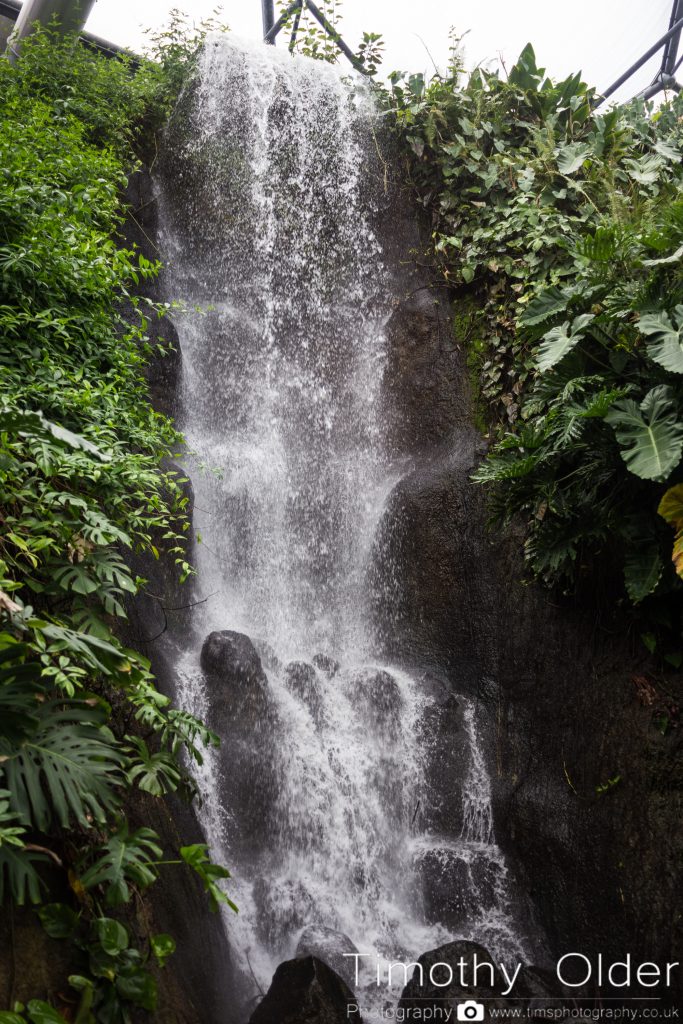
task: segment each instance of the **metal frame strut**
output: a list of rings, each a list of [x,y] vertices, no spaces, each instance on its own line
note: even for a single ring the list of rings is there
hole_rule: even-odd
[[[601,94],[597,98],[594,108],[599,107],[652,58],[663,47],[662,63],[651,85],[639,93],[636,97],[647,101],[662,91],[670,89],[678,93],[682,90],[675,76],[683,61],[677,59],[683,28],[683,0],[673,0],[672,12],[668,31],[637,61]]]
[[[279,33],[293,15],[295,16],[289,47],[291,52],[294,48],[303,10],[308,9],[337,47],[347,58],[355,69],[363,74],[369,74],[364,65],[348,46],[334,27],[328,20],[313,0],[295,0],[280,16],[276,21],[271,20],[270,15],[273,8],[272,0],[262,0],[264,37],[264,42],[271,45],[275,45],[275,41]]]

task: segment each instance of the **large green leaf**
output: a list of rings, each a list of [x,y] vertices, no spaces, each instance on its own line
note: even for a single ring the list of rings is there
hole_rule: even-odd
[[[508,78],[509,83],[522,89],[535,91],[542,80],[544,73],[544,69],[539,69],[536,62],[535,52],[531,43],[527,43],[510,72]]]
[[[141,968],[130,968],[120,973],[116,980],[116,988],[119,995],[124,999],[150,1012],[155,1010],[157,1003],[157,988],[155,979],[151,973]]]
[[[54,819],[64,828],[75,821],[84,828],[90,827],[92,821],[103,822],[107,814],[119,805],[118,787],[122,780],[122,770],[125,760],[107,729],[103,731],[103,713],[81,702],[75,702],[66,706],[56,700],[40,705],[38,725],[33,733],[2,766],[12,798],[12,806],[24,823],[46,832]]]
[[[19,848],[3,844],[0,848],[0,904],[4,903],[8,894],[16,904],[23,905],[28,902],[35,904],[40,902],[42,898],[42,883],[34,865],[48,860],[45,855],[34,851],[30,851],[23,847]]]
[[[37,724],[39,707],[37,698],[41,692],[41,667],[39,662],[28,660],[32,654],[28,646],[8,634],[0,634],[5,645],[0,650],[0,754],[7,755],[8,745],[19,743],[33,732]]]
[[[654,542],[648,544],[638,543],[628,545],[624,566],[624,576],[626,588],[629,596],[634,603],[639,603],[652,593],[658,584],[663,572],[663,566],[658,543]]]
[[[113,919],[102,917],[95,922],[98,939],[104,951],[110,955],[115,956],[122,951],[128,948],[130,940],[126,928],[119,922]]]
[[[671,372],[683,374],[683,305],[677,305],[671,317],[665,310],[655,314],[646,314],[641,317],[638,327],[641,333],[653,339],[648,346],[647,353],[650,358]]]
[[[650,390],[639,406],[633,399],[625,399],[614,404],[607,414],[606,420],[613,428],[623,450],[621,454],[630,471],[643,479],[663,481],[679,463],[683,446],[683,424],[679,421],[672,401],[673,393],[669,387],[661,385]]]
[[[156,880],[157,876],[154,864],[162,855],[162,850],[158,843],[159,836],[151,829],[141,828],[131,834],[124,823],[114,835],[110,837],[100,857],[81,877],[80,882],[87,890],[99,885],[106,887],[106,901],[108,905],[115,906],[126,902],[130,896],[129,883],[131,882],[144,889]]]
[[[637,160],[633,159],[628,159],[624,160],[624,165],[631,177],[640,184],[652,184],[657,181],[664,163],[663,159],[657,154],[646,154]]]
[[[566,291],[555,286],[546,289],[529,302],[524,312],[519,318],[520,326],[529,327],[537,325],[566,310],[570,300],[570,296]]]
[[[582,314],[571,321],[566,321],[561,325],[552,329],[546,333],[540,346],[537,361],[537,368],[542,372],[549,370],[561,361],[578,343],[584,336],[585,327],[594,319],[593,314]]]
[[[131,747],[130,752],[133,756],[133,762],[127,774],[129,782],[136,782],[139,788],[157,797],[163,796],[167,792],[176,790],[182,779],[182,773],[176,759],[167,751],[150,752],[146,743],[139,737],[130,737]]]
[[[6,431],[10,433],[16,433],[42,440],[57,441],[72,448],[83,450],[103,461],[108,461],[111,457],[107,454],[103,453],[93,444],[85,438],[47,419],[42,413],[5,407],[0,410],[0,431]]]
[[[47,1003],[41,1000],[32,1000],[28,1003],[27,1010],[31,1024],[66,1024],[65,1019],[60,1013]]]
[[[195,844],[183,847],[179,851],[183,861],[195,871],[201,880],[205,890],[209,896],[211,909],[216,912],[220,904],[227,904],[234,912],[238,913],[238,908],[218,884],[218,880],[227,879],[231,877],[228,869],[211,861],[209,857],[208,847],[204,844]]]
[[[592,151],[590,145],[583,143],[570,143],[559,148],[556,152],[556,156],[558,168],[561,174],[565,175],[569,175],[573,174],[581,168],[583,164],[590,156]]]

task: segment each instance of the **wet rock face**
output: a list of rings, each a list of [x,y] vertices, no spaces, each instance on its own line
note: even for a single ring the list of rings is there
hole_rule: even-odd
[[[387,501],[387,510],[376,535],[371,583],[371,593],[376,627],[388,657],[402,656],[408,663],[424,666],[451,677],[459,692],[473,687],[481,674],[480,646],[495,610],[489,586],[482,584],[482,550],[486,545],[485,529],[486,513],[481,490],[474,492],[469,478],[478,460],[470,434],[455,440],[446,453],[433,457],[399,482]]]
[[[464,727],[461,703],[454,694],[442,692],[425,711],[420,724],[420,739],[426,754],[424,799],[419,819],[426,830],[441,835],[459,836],[463,825],[463,788],[466,783],[468,760],[465,755],[469,741]]]
[[[367,716],[374,727],[381,732],[394,736],[400,731],[403,705],[399,687],[393,676],[385,670],[365,669],[357,672],[350,681],[350,691],[356,704]]]
[[[271,949],[276,949],[293,934],[302,929],[307,923],[315,919],[314,899],[301,879],[275,880],[268,876],[260,876],[256,881],[253,888],[253,896],[256,909],[256,922],[260,940]]]
[[[456,934],[481,912],[494,909],[497,903],[496,884],[499,867],[491,858],[490,852],[466,850],[459,851],[453,848],[430,848],[418,857],[418,870],[423,886],[426,921],[432,924],[441,923]]]
[[[248,685],[265,679],[260,658],[250,638],[244,634],[228,630],[213,632],[207,636],[202,647],[200,661],[202,669],[210,675],[220,677],[224,682]]]
[[[643,662],[633,655],[626,625],[618,619],[603,621],[614,605],[605,581],[595,580],[595,593],[572,602],[537,586],[523,585],[522,537],[516,529],[489,532],[485,490],[470,483],[471,473],[483,455],[477,433],[464,424],[455,429],[448,449],[436,450],[395,486],[377,535],[371,584],[375,620],[387,657],[399,657],[449,680],[455,691],[479,697],[482,737],[492,779],[496,838],[534,903],[538,916],[528,931],[545,931],[553,959],[578,948],[592,958],[601,953],[617,961],[628,950],[639,962],[676,960],[683,940],[683,921],[672,922],[670,908],[676,903],[683,839],[680,730],[658,733],[653,709],[642,702],[633,677],[643,673]],[[429,791],[451,794],[460,784],[458,719],[455,713],[425,732],[425,743],[433,736],[452,737],[428,755]],[[457,803],[444,814],[437,801],[424,809],[427,824],[440,834],[453,835],[457,825]],[[669,676],[665,687],[683,703],[680,678]],[[599,787],[617,774],[622,781],[600,798]],[[679,974],[673,999],[682,991]]]
[[[299,940],[295,954],[298,959],[312,956],[322,961],[326,964],[345,981],[349,988],[353,988],[355,975],[354,962],[347,954],[358,953],[357,948],[349,937],[343,933],[321,925],[312,925],[305,928]]]
[[[138,309],[131,301],[121,303],[120,312],[126,324],[141,330],[149,340],[151,351],[144,368],[144,374],[150,389],[150,395],[154,409],[172,417],[178,410],[177,395],[182,366],[181,350],[177,331],[171,318],[167,315],[159,317],[142,302]],[[158,202],[151,174],[145,167],[130,174],[124,196],[129,213],[121,228],[120,243],[130,249],[135,248],[153,264],[159,259],[159,250],[156,244],[158,233]],[[158,303],[161,297],[160,280],[144,278],[137,284],[131,282],[130,293]]]
[[[212,632],[205,640],[200,654],[200,665],[206,675],[210,694],[209,725],[217,732],[230,755],[218,781],[225,804],[235,813],[235,840],[245,856],[252,856],[268,842],[273,818],[273,809],[278,789],[275,753],[269,740],[276,728],[277,713],[270,699],[268,680],[255,647],[247,635],[230,630]]]
[[[288,664],[284,671],[284,677],[285,683],[289,690],[298,697],[303,704],[308,708],[314,720],[319,721],[322,714],[322,701],[318,677],[314,667],[305,662],[299,661],[293,661]]]
[[[330,656],[323,653],[318,653],[312,658],[313,665],[322,672],[329,678],[333,678],[338,672],[340,668],[340,664]]]
[[[335,972],[324,963],[312,956],[287,961],[278,967],[266,996],[251,1016],[249,1024],[349,1024],[362,1024],[359,1012],[349,1008],[355,1005],[354,997],[347,985]]]
[[[415,288],[403,301],[388,322],[388,362],[384,382],[387,398],[387,430],[390,442],[397,454],[419,454],[433,449],[451,437],[454,429],[467,416],[467,403],[464,397],[465,379],[461,373],[460,360],[450,320],[450,309],[439,297],[438,291],[427,285]]]

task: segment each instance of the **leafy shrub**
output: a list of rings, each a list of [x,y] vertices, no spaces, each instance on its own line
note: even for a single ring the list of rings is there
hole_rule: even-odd
[[[145,584],[128,567],[127,551],[175,561],[180,578],[188,576],[186,500],[175,474],[161,471],[160,464],[181,440],[170,420],[152,410],[143,373],[162,310],[130,293],[158,270],[138,252],[120,248],[114,240],[124,215],[120,197],[145,125],[160,124],[179,80],[159,65],[106,59],[41,31],[25,43],[16,68],[0,58],[0,511],[3,529],[0,538],[0,901],[46,904],[40,914],[50,934],[74,941],[84,958],[82,974],[69,980],[80,998],[79,1022],[128,1022],[130,1006],[153,1010],[156,984],[148,966],[173,952],[170,937],[151,937],[148,951],[134,949],[125,925],[101,915],[100,904],[116,908],[153,883],[165,864],[187,865],[197,872],[213,903],[230,902],[217,883],[228,871],[210,863],[205,847],[187,847],[167,861],[158,836],[148,828],[132,831],[125,817],[126,797],[136,789],[157,800],[170,791],[193,792],[180,752],[201,762],[201,746],[218,742],[200,721],[177,709],[156,688],[147,659],[121,645],[117,624],[125,619],[125,601]],[[48,860],[65,869],[79,910],[53,905],[40,868]],[[25,1010],[30,1021],[63,1020],[57,1011],[35,999]],[[125,299],[138,309],[137,326],[131,326],[116,313]],[[194,37],[183,58],[189,69],[198,43]],[[178,71],[182,54],[176,48],[167,65]],[[20,1007],[2,1019],[25,1020]]]
[[[678,530],[679,571],[683,517],[671,497],[678,497],[683,444],[683,284],[680,271],[683,252],[683,103],[679,97],[655,112],[639,103],[594,114],[595,94],[576,75],[556,84],[545,77],[528,45],[506,80],[478,69],[465,84],[456,61],[447,75],[426,86],[422,77],[393,75],[388,101],[410,152],[410,177],[434,225],[433,252],[442,273],[471,313],[469,327],[470,355],[496,443],[475,479],[493,485],[494,512],[505,522],[521,514],[527,523],[526,557],[532,573],[549,584],[572,590],[581,576],[600,566],[620,564],[631,603],[682,589],[671,561],[673,535],[665,519]]]

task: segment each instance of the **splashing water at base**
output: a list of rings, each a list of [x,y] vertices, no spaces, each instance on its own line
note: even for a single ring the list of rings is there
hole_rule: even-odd
[[[210,37],[167,142],[161,184],[163,239],[168,295],[205,310],[179,319],[183,364],[181,425],[190,451],[185,461],[195,490],[196,559],[202,596],[210,599],[194,610],[189,636],[170,637],[180,702],[189,710],[213,720],[226,697],[198,668],[202,640],[213,630],[237,630],[253,638],[267,674],[267,724],[228,719],[222,752],[210,752],[198,776],[203,796],[202,823],[215,855],[231,865],[240,916],[227,922],[242,971],[265,989],[278,962],[294,955],[302,930],[314,924],[344,932],[359,950],[412,958],[454,937],[475,938],[496,954],[517,958],[525,952],[512,924],[506,866],[493,837],[490,788],[471,704],[464,702],[462,829],[447,837],[434,835],[422,809],[435,795],[427,793],[430,744],[424,723],[435,700],[412,674],[376,663],[366,577],[378,522],[400,471],[387,452],[382,401],[387,321],[399,298],[377,234],[384,203],[376,133],[379,123],[368,85],[325,65],[226,37]],[[456,926],[427,908],[425,897],[425,858],[467,890],[463,920]],[[246,810],[225,797],[242,757],[265,794],[257,835],[244,825]]]

